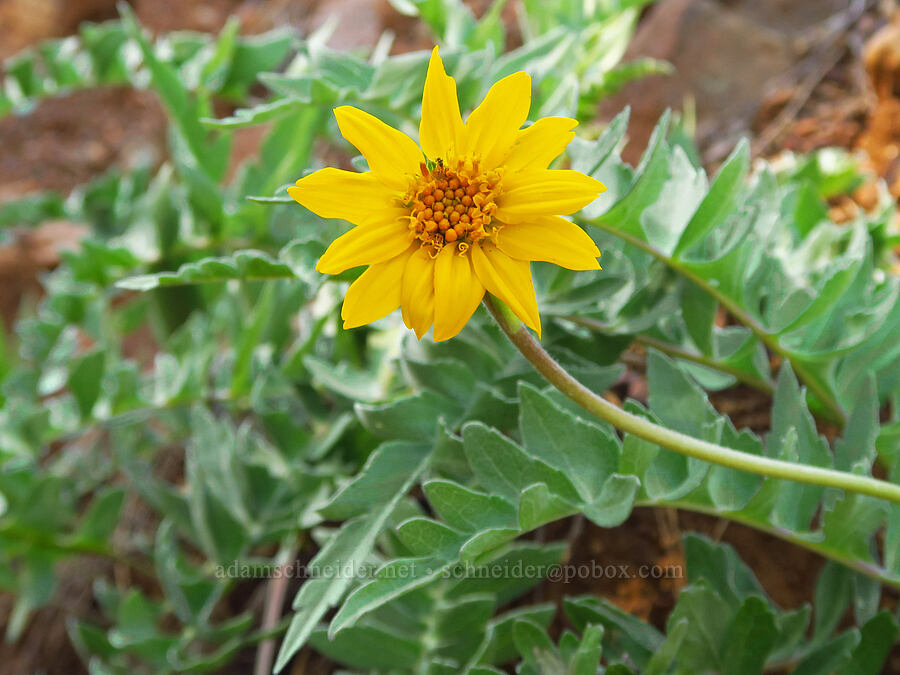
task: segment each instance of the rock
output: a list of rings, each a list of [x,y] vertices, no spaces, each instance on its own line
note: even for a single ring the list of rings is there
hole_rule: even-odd
[[[40,40],[67,35],[75,31],[79,24],[86,20],[100,21],[116,17],[116,0],[0,0],[0,59],[6,58]]]
[[[330,20],[337,20],[337,27],[328,41],[328,45],[333,48],[343,50],[365,47],[371,48],[378,40],[382,30],[381,3],[370,0],[330,0],[325,2],[319,2],[308,21],[304,22],[307,30],[314,30]]]
[[[669,76],[653,76],[628,85],[621,93],[603,104],[601,114],[604,119],[609,119],[626,105],[632,106],[631,140],[625,152],[626,159],[633,162],[639,159],[655,123],[665,109],[683,110],[687,101],[694,100],[696,111],[696,136],[705,156],[720,158],[729,151],[741,136],[747,133],[764,96],[795,64],[799,55],[798,36],[817,26],[838,9],[830,2],[798,2],[794,0],[731,0],[724,2],[709,0],[662,0],[653,7],[641,23],[624,61],[646,56],[666,60],[674,65],[675,73]]]
[[[84,224],[65,221],[49,221],[33,229],[12,231],[12,242],[0,248],[0,314],[6,322],[7,326],[11,326],[21,299],[27,293],[36,293],[40,291],[39,279],[41,274],[56,267],[61,259],[60,255],[64,251],[77,250],[82,239],[89,235],[90,228]]]

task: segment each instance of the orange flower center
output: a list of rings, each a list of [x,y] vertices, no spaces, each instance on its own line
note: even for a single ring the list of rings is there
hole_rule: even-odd
[[[477,160],[459,160],[453,169],[438,158],[437,165],[430,169],[423,163],[420,177],[407,196],[405,203],[411,210],[409,226],[412,237],[421,241],[423,246],[431,246],[434,255],[446,244],[457,243],[459,252],[464,253],[472,244],[495,233],[497,228],[492,219],[497,210],[496,199],[500,191],[500,173],[496,171],[482,173],[479,169]]]

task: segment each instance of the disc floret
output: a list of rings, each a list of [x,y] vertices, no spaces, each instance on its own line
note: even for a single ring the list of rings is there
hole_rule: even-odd
[[[500,193],[501,172],[497,170],[482,172],[477,159],[459,159],[451,165],[438,158],[433,166],[421,164],[421,175],[406,197],[404,204],[410,209],[409,226],[411,236],[431,248],[435,256],[445,245],[456,243],[459,253],[465,253],[470,246],[484,239],[495,237],[500,225],[493,219],[498,207],[496,201]]]

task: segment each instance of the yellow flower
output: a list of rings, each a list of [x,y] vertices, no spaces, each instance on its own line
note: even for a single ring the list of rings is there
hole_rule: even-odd
[[[327,167],[304,178],[288,190],[293,199],[320,216],[348,220],[356,226],[331,244],[316,265],[319,272],[333,275],[364,264],[369,268],[349,287],[341,310],[345,329],[379,320],[400,306],[405,324],[420,338],[434,325],[433,339],[445,340],[457,334],[476,310],[486,291],[501,299],[525,324],[540,334],[540,322],[529,261],[546,261],[574,270],[598,269],[598,250],[586,232],[560,216],[582,209],[606,188],[601,182],[575,171],[547,169],[573,139],[576,120],[548,116],[523,129],[531,101],[531,78],[524,72],[513,73],[492,86],[483,102],[462,122],[454,80],[446,74],[436,47],[431,56],[424,88],[419,136],[421,149],[412,139],[365,112],[347,105],[334,110],[341,133],[366,159],[371,170],[361,174]]]

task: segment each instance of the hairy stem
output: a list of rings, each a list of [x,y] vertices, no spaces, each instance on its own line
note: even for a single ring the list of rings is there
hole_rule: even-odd
[[[715,299],[736,319],[751,330],[770,351],[789,361],[798,377],[822,404],[823,410],[830,420],[842,427],[846,422],[846,414],[831,392],[811,374],[804,364],[792,358],[792,354],[781,346],[776,336],[766,332],[756,319],[725,294],[677,260],[666,256],[639,238],[599,221],[590,221],[590,224],[611,234],[639,248],[662,262],[682,276],[701,288]]]
[[[629,433],[677,453],[753,474],[826,487],[831,487],[876,497],[900,504],[900,486],[877,479],[814,466],[804,465],[750,454],[701,440],[656,424],[621,409],[586,388],[555,361],[508,308],[495,298],[486,295],[485,304],[511,341],[525,357],[554,387],[588,412],[608,422],[621,431]]]
[[[633,339],[636,343],[655,349],[674,358],[685,360],[732,376],[740,382],[769,395],[774,394],[774,387],[771,382],[753,376],[739,369],[708,356],[691,352],[683,348],[644,334],[636,334]],[[559,317],[595,332],[602,333],[606,327],[600,322],[586,317],[572,316]]]
[[[87,541],[75,538],[42,533],[30,529],[18,527],[14,525],[0,525],[0,539],[11,539],[26,543],[29,547],[51,551],[57,554],[74,556],[78,555],[91,556],[106,558],[116,563],[122,564],[147,577],[155,578],[155,571],[151,562],[139,557],[126,555],[118,552],[105,542]]]
[[[634,507],[671,508],[722,518],[760,531],[824,557],[884,584],[900,590],[900,578],[882,566],[844,555],[816,541],[811,540],[795,533],[749,517],[739,512],[724,512],[711,506],[676,500],[672,501],[662,500],[637,500]]]

